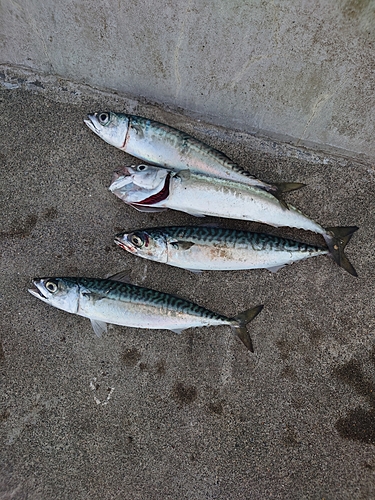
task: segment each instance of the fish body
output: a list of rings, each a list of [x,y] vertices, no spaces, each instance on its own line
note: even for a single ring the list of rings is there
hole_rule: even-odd
[[[159,176],[159,187],[155,186],[151,194],[149,187],[142,188],[142,177],[150,175],[150,171],[159,170],[156,166],[146,165],[123,168],[123,177],[117,173],[116,184],[109,187],[111,191],[125,202],[140,210],[144,207],[167,208],[184,212],[198,216],[207,215],[242,220],[249,220],[268,224],[276,227],[285,226],[308,230],[321,234],[325,234],[325,229],[317,223],[306,216],[293,206],[289,205],[289,210],[285,210],[278,200],[269,193],[252,186],[219,178],[213,178],[188,171],[182,171],[177,173],[167,169],[162,170],[163,175]],[[127,182],[130,177],[132,182]]]
[[[194,172],[214,177],[218,177],[255,186],[271,193],[278,197],[284,192],[298,189],[305,185],[300,183],[290,183],[270,184],[258,179],[252,175],[219,151],[181,131],[162,123],[138,116],[111,112],[101,112],[89,115],[84,121],[91,130],[108,143],[146,162],[176,171],[189,169]]]
[[[158,291],[141,287],[113,279],[82,278],[68,277],[55,277],[51,278],[39,278],[32,280],[36,288],[28,290],[32,295],[47,303],[65,311],[85,317],[90,319],[95,332],[99,335],[106,330],[106,323],[139,328],[156,329],[167,329],[179,333],[188,328],[195,327],[226,325],[230,325],[248,348],[252,350],[251,340],[245,325],[259,313],[263,306],[259,306],[244,312],[233,318],[218,314],[185,299]]]
[[[132,254],[151,260],[194,271],[211,270],[232,270],[265,268],[274,272],[288,264],[311,257],[329,254],[328,249],[299,242],[267,234],[223,228],[195,226],[188,226],[184,227],[166,227],[146,229],[116,235],[115,243]]]
[[[351,236],[358,228],[354,226],[343,228],[325,228],[305,215],[292,205],[288,205],[288,210],[271,194],[256,187],[218,178],[212,178],[199,174],[195,174],[189,171],[174,172],[167,169],[164,170],[164,179],[159,176],[160,185],[152,190],[142,188],[142,176],[159,167],[147,165],[135,167],[123,167],[121,175],[116,172],[116,186],[111,185],[109,189],[123,201],[139,210],[160,209],[168,208],[181,211],[198,216],[207,215],[242,220],[249,220],[266,224],[276,227],[281,227],[285,226],[314,232],[323,236],[331,255],[338,264],[343,267],[351,274],[356,275],[356,271],[345,256],[343,251]],[[126,182],[130,175],[136,179],[136,184]]]

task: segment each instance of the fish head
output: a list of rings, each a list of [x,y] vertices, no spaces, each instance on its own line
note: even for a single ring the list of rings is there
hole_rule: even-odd
[[[166,177],[168,174],[169,170],[160,167],[156,167],[149,165],[142,164],[135,166],[135,165],[124,167],[114,172],[111,184],[111,188],[114,187],[115,189],[124,187],[124,186],[132,184],[139,187],[150,190],[153,189],[157,189],[163,185]]]
[[[124,149],[129,125],[129,119],[128,115],[121,113],[117,113],[110,111],[105,111],[103,112],[99,112],[92,114],[88,114],[87,119],[84,120],[85,124],[96,134],[106,142],[120,149]]]
[[[142,201],[163,192],[165,186],[168,181],[168,176],[171,171],[166,169],[149,165],[139,165],[137,166],[128,166],[114,172],[109,190],[112,192],[126,203],[142,203]]]
[[[119,246],[125,250],[135,255],[155,261],[165,263],[168,261],[168,255],[167,240],[162,231],[154,230],[140,230],[135,232],[117,234],[114,241]]]
[[[79,286],[74,279],[59,278],[53,277],[54,278],[49,277],[47,278],[37,278],[33,279],[33,284],[36,288],[28,290],[32,295],[49,304],[55,307],[71,313],[77,313],[79,302]]]

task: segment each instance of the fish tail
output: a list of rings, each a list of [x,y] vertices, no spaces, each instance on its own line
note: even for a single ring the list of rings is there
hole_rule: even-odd
[[[255,307],[244,311],[237,315],[233,319],[237,321],[238,325],[233,327],[236,333],[240,339],[248,349],[252,352],[254,352],[252,341],[248,331],[247,330],[246,325],[256,317],[260,313],[264,306],[263,305],[259,305]]]
[[[282,194],[297,190],[301,188],[306,186],[307,185],[303,183],[287,182],[282,182],[278,183],[274,183],[272,184],[273,188],[270,192],[275,196],[283,207],[284,208],[289,209],[288,205],[282,198]]]
[[[323,235],[329,250],[331,256],[335,262],[349,273],[354,276],[358,276],[356,271],[344,253],[344,249],[350,240],[354,232],[360,229],[356,226],[351,226],[347,227],[334,227],[326,228],[326,234]]]

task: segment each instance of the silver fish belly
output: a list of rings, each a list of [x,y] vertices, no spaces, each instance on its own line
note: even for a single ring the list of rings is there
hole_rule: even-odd
[[[230,325],[248,349],[252,350],[252,343],[245,325],[250,321],[260,312],[263,306],[257,306],[231,318],[218,314],[185,299],[154,290],[141,287],[113,279],[55,277],[51,278],[40,278],[32,280],[35,288],[28,290],[32,295],[55,307],[90,319],[95,332],[99,335],[106,330],[106,323],[139,328],[156,329],[168,329],[178,333],[188,328],[195,327],[225,325]]]
[[[311,257],[329,254],[328,249],[299,242],[267,234],[221,228],[188,226],[184,227],[166,227],[145,229],[116,235],[115,243],[125,250],[135,255],[151,260],[194,271],[211,270],[232,270],[264,268],[274,272],[288,264]]]

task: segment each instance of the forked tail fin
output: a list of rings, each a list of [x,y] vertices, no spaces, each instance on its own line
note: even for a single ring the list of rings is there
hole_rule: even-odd
[[[256,317],[260,313],[264,306],[262,304],[251,309],[244,311],[233,318],[235,320],[238,322],[238,326],[233,326],[233,328],[237,334],[240,339],[248,349],[252,352],[254,352],[252,341],[248,331],[247,330],[246,325]]]
[[[287,204],[282,198],[282,194],[285,193],[297,190],[301,188],[306,186],[306,184],[302,183],[285,182],[281,182],[279,183],[273,183],[272,185],[275,189],[271,190],[270,192],[278,199],[280,203],[283,207],[288,209],[289,208]]]
[[[358,276],[356,271],[344,253],[344,249],[350,240],[354,232],[360,229],[356,226],[351,226],[349,227],[336,227],[326,228],[327,233],[323,236],[325,240],[329,250],[331,256],[335,262],[349,273],[354,276]]]

